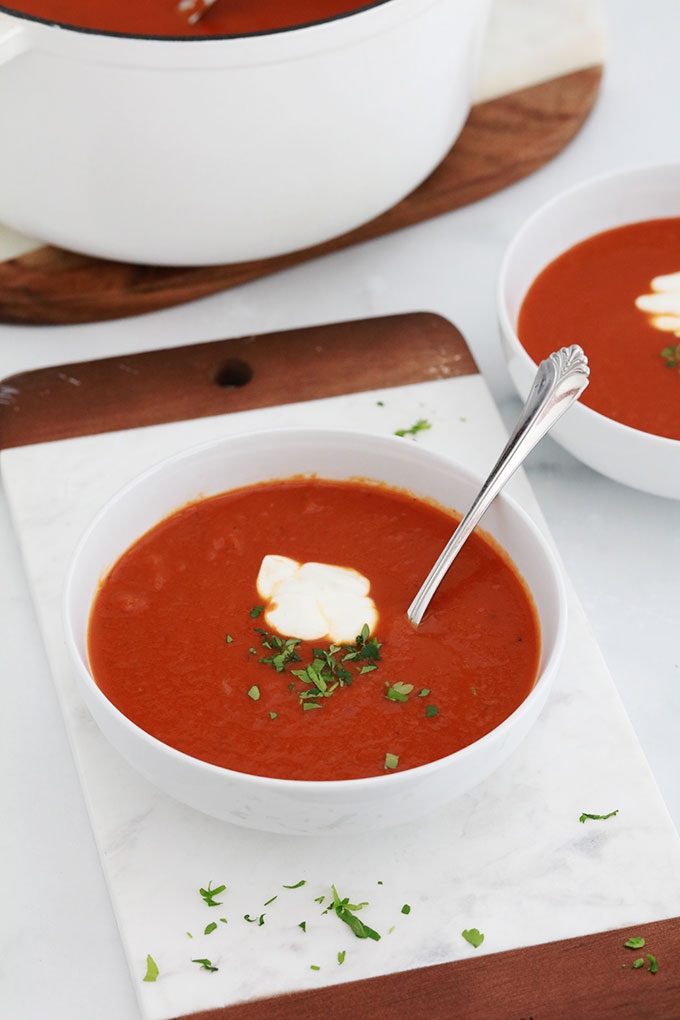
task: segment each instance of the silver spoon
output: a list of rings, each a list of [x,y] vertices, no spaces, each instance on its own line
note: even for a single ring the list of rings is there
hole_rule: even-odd
[[[414,625],[419,625],[434,594],[464,544],[494,499],[528,454],[586,388],[589,381],[589,369],[587,359],[580,346],[573,345],[559,350],[540,363],[530,392],[507,444],[471,506],[461,521],[407,610],[407,616]]]

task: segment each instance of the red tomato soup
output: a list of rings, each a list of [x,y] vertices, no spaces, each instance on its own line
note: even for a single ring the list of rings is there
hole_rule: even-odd
[[[198,21],[192,24],[180,9],[180,0],[75,0],[18,0],[4,6],[5,10],[19,12],[51,22],[102,31],[152,36],[215,36],[253,33],[303,25],[332,18],[371,5],[370,1],[362,3],[355,0],[218,0],[206,9]]]
[[[536,363],[550,354],[552,350],[575,343],[583,346],[591,367],[590,384],[580,400],[600,413],[633,428],[678,440],[680,431],[680,217],[638,222],[600,233],[574,246],[546,267],[530,287],[520,310],[517,331],[521,343]]]
[[[537,675],[540,645],[538,617],[528,589],[502,550],[489,538],[474,533],[444,581],[418,629],[406,619],[406,608],[452,532],[456,517],[409,494],[370,483],[291,479],[238,490],[194,503],[167,518],[128,549],[104,579],[93,604],[89,627],[89,659],[96,683],[119,710],[148,733],[195,758],[241,772],[288,779],[331,780],[360,778],[417,766],[449,754],[482,737],[510,715],[529,694]],[[303,563],[325,563],[351,568],[368,578],[378,617],[373,633],[339,647],[322,640],[291,642],[268,627],[256,581],[263,558],[271,553]],[[321,685],[301,675],[315,659]]]

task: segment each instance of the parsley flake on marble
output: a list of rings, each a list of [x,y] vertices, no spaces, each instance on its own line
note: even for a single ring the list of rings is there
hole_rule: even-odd
[[[475,948],[478,948],[484,940],[484,935],[476,928],[469,929],[463,930],[462,937]]]
[[[285,885],[281,886],[286,889],[296,889],[301,887],[306,884],[306,880],[303,879],[292,885]]]
[[[226,885],[223,884],[213,889],[211,881],[209,882],[207,888],[200,888],[199,892],[205,903],[210,907],[221,905],[221,901],[216,900],[215,896],[219,895],[226,890]]]
[[[159,975],[159,968],[151,955],[147,955],[146,962],[146,973],[142,980],[145,982],[155,982]]]
[[[617,815],[620,811],[617,809],[605,814],[601,814],[581,813],[579,820],[583,824],[587,819],[594,820],[606,820]]]
[[[208,971],[215,972],[219,969],[211,963],[213,962],[206,958],[200,958],[198,959],[192,959],[191,963],[192,962],[200,965],[202,969]]]
[[[357,917],[355,912],[369,905],[366,901],[356,904],[350,903],[347,897],[341,898],[338,893],[335,886],[331,886],[333,894],[333,902],[332,906],[337,916],[352,930],[356,937],[362,939],[369,938],[375,941],[379,941],[380,937],[379,933],[364,923]]]
[[[414,436],[423,431],[428,430],[432,427],[430,422],[425,419],[419,419],[415,424],[408,428],[396,430],[394,434],[399,437],[410,436]]]

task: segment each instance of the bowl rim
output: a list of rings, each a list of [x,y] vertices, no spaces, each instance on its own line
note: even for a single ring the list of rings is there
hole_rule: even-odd
[[[507,297],[507,278],[519,245],[526,234],[547,214],[557,207],[590,190],[599,188],[614,180],[633,179],[641,175],[675,170],[680,178],[680,160],[659,163],[650,162],[611,170],[592,176],[574,184],[552,196],[538,206],[520,225],[512,236],[504,252],[499,269],[496,288],[497,312],[503,337],[524,363],[523,367],[533,378],[538,366],[523,346],[508,310]],[[570,410],[571,415],[579,414],[592,423],[591,427],[621,430],[622,437],[639,442],[653,442],[671,451],[680,447],[680,440],[635,428],[601,413],[578,400]],[[620,224],[640,222],[639,218],[631,217]],[[592,234],[584,236],[593,236],[604,231],[597,230]],[[574,245],[568,245],[561,251],[566,251]]]
[[[420,765],[373,776],[340,780],[316,780],[284,779],[243,772],[210,763],[175,748],[144,730],[118,709],[99,688],[88,665],[79,652],[71,619],[74,584],[81,556],[93,533],[120,502],[146,480],[169,469],[182,461],[198,457],[217,447],[242,441],[289,440],[297,436],[328,436],[355,444],[365,438],[402,449],[404,441],[401,437],[341,428],[319,428],[312,426],[292,426],[279,429],[260,429],[217,438],[193,445],[159,461],[135,476],[113,494],[100,508],[80,537],[71,555],[62,591],[62,625],[69,657],[78,674],[78,683],[86,686],[89,693],[124,730],[158,753],[168,756],[171,761],[187,765],[195,773],[226,777],[254,789],[262,787],[282,793],[331,791],[331,793],[350,790],[359,793],[370,790],[377,783],[387,783],[394,794],[399,786],[418,782],[443,769],[454,758],[461,761],[476,754],[487,744],[503,738],[518,718],[530,712],[535,703],[547,695],[549,686],[561,660],[567,634],[568,608],[566,585],[560,561],[549,539],[527,511],[510,495],[502,491],[495,500],[507,505],[535,541],[552,578],[558,611],[555,623],[555,637],[542,669],[530,691],[514,711],[488,733],[448,755]],[[417,456],[457,473],[464,481],[481,487],[483,479],[452,458],[438,451],[420,447]],[[86,608],[86,627],[91,602]]]
[[[404,1],[402,0],[362,0],[358,5],[323,18],[311,18],[303,22],[270,29],[265,29],[248,32],[239,32],[220,34],[193,35],[189,34],[165,35],[95,28],[57,19],[37,15],[15,8],[10,4],[0,3],[0,12],[23,21],[42,26],[46,28],[70,31],[88,36],[97,36],[117,39],[159,42],[190,43],[204,43],[274,36],[305,30],[347,19],[373,9]]]

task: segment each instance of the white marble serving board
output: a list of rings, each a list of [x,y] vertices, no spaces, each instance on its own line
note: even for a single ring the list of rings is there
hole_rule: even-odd
[[[482,475],[490,467],[505,440],[504,428],[483,378],[478,375],[3,451],[0,465],[54,677],[144,1020],[163,1020],[232,1003],[653,921],[680,914],[680,843],[577,600],[570,589],[570,625],[565,657],[547,706],[527,740],[498,773],[446,809],[415,824],[352,838],[279,837],[238,829],[199,814],[161,794],[133,772],[106,743],[79,699],[63,642],[59,603],[67,564],[80,533],[103,502],[123,483],[158,459],[203,440],[256,428],[316,424],[390,433],[425,417],[433,426],[410,441],[451,455]],[[361,916],[383,936],[380,942],[358,940],[334,914],[322,914],[332,884],[354,901],[369,901]],[[515,495],[544,528],[538,507],[522,473],[510,483]],[[197,891],[209,883],[227,886],[218,908],[208,908]],[[486,934],[482,946],[475,950],[460,934],[473,926]],[[148,953],[161,970],[156,983],[143,983]],[[579,823],[581,812],[602,813],[620,812],[610,820]],[[219,969],[209,973],[191,960],[207,958]],[[214,920],[218,928],[208,935],[203,929]],[[283,889],[303,879],[304,887]]]
[[[605,27],[602,0],[492,0],[490,17],[481,55],[473,102],[484,102],[523,88],[588,67],[605,63]],[[44,245],[42,241],[28,237],[0,224],[0,261],[16,258]]]

